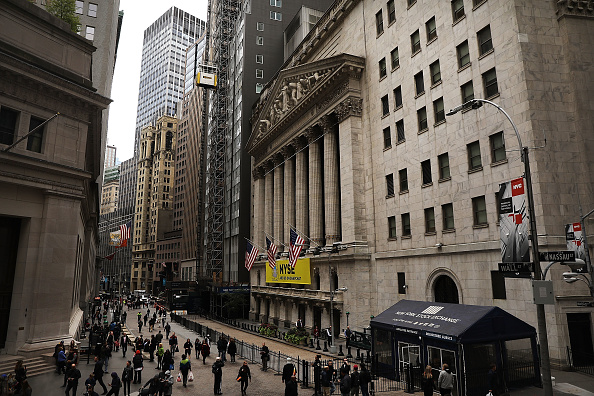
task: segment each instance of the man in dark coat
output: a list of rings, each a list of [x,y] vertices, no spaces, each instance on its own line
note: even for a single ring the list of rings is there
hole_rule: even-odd
[[[99,359],[100,358],[96,356],[94,359],[95,363],[93,372],[96,380],[98,384],[102,386],[105,395],[106,392],[107,394],[107,388],[103,381],[103,377],[104,373],[103,368],[103,361]]]
[[[298,396],[298,391],[297,380],[295,375],[292,375],[285,383],[285,396]]]
[[[284,365],[282,375],[282,382],[285,383],[291,379],[295,372],[295,366],[291,361],[291,357],[287,358],[287,363]]]
[[[81,378],[81,373],[77,368],[75,363],[72,363],[71,366],[67,372],[67,386],[65,392],[66,396],[70,396],[70,391],[72,388],[72,395],[75,396],[77,395],[78,380]]]
[[[321,359],[320,361],[321,356],[320,355],[316,355],[315,360],[313,364],[314,374],[314,394],[315,396],[319,396],[322,394],[321,389],[321,378],[322,370]]]
[[[214,375],[214,395],[218,395],[222,394],[221,386],[222,378],[222,367],[224,367],[224,363],[220,357],[217,357],[215,362],[212,367],[212,372]]]

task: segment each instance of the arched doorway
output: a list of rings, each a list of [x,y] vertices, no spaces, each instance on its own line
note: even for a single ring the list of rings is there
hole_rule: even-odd
[[[458,289],[455,282],[449,276],[445,275],[441,275],[434,281],[434,290],[435,302],[448,303],[453,303],[458,304],[459,300]]]

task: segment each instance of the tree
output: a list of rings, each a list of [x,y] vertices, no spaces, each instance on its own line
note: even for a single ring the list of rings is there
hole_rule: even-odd
[[[72,31],[77,33],[80,25],[80,21],[76,13],[76,9],[75,0],[47,0],[46,9],[49,13],[61,19],[66,22],[70,25]]]

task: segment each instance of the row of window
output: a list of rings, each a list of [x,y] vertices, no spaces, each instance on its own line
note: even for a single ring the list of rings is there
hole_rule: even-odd
[[[87,14],[90,17],[97,17],[97,15],[98,5],[94,3],[89,3]],[[84,15],[83,9],[84,5],[84,1],[76,0],[75,3],[75,13],[80,15]]]
[[[19,111],[3,106],[0,109],[0,144],[9,145],[13,144],[20,120],[21,113]],[[30,132],[37,128],[38,128],[35,132],[27,137],[27,142],[26,149],[29,151],[40,153],[42,152],[42,144],[45,127],[41,125],[46,121],[33,115],[29,119],[28,131]]]

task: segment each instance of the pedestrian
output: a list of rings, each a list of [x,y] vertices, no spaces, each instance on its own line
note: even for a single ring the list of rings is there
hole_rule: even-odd
[[[124,358],[126,357],[126,353],[128,348],[128,345],[130,341],[127,335],[125,334],[124,333],[121,337],[120,344],[121,350],[122,348],[122,353]]]
[[[353,367],[353,371],[350,375],[351,381],[351,388],[350,395],[353,396],[359,396],[360,384],[360,374],[358,370],[358,365],[355,364]]]
[[[260,351],[262,362],[262,369],[263,371],[267,371],[268,366],[269,354],[269,348],[263,343]]]
[[[369,383],[371,383],[371,376],[369,372],[364,363],[361,363],[361,372],[359,378],[359,382],[361,390],[362,396],[369,396]]]
[[[65,396],[69,396],[70,392],[71,388],[72,390],[72,396],[76,396],[78,384],[79,379],[81,378],[81,374],[77,367],[75,363],[72,363],[69,372],[68,370],[67,386],[65,392]]]
[[[321,378],[322,372],[321,355],[316,355],[315,358],[313,365],[314,373],[314,396],[320,396],[321,394]]]
[[[244,361],[242,366],[240,367],[237,378],[237,381],[239,381],[241,385],[241,392],[242,396],[245,396],[248,385],[248,379],[251,383],[251,375],[249,367],[247,361]]]
[[[112,372],[111,375],[111,381],[110,385],[111,389],[109,391],[106,396],[113,396],[111,395],[119,396],[120,389],[122,385],[121,381],[116,372]]]
[[[195,349],[196,359],[199,359],[201,347],[201,342],[200,344],[199,338],[196,338],[194,344]]]
[[[170,350],[165,350],[165,352],[163,356],[163,362],[162,360],[161,370],[164,371],[170,370],[170,371],[174,369],[174,360]]]
[[[63,371],[59,368],[58,361],[58,356],[61,349],[63,350],[64,346],[64,341],[61,341],[57,344],[56,344],[53,357],[54,357],[56,366],[56,372],[59,373]]]
[[[145,314],[143,318],[144,322],[144,326],[147,326],[148,316],[148,314]]]
[[[130,396],[131,388],[130,390],[131,381],[133,380],[134,372],[131,361],[129,359],[126,363],[126,367],[123,370],[122,374],[123,392],[123,396]],[[127,389],[127,394],[126,392]]]
[[[214,375],[214,395],[218,395],[222,394],[221,384],[222,378],[222,367],[224,367],[224,363],[220,357],[217,357],[215,361],[212,366],[212,372]]]
[[[150,362],[153,362],[154,360],[154,354],[157,347],[157,340],[155,336],[156,335],[151,335],[149,350]]]
[[[494,396],[499,396],[500,392],[499,379],[497,371],[497,368],[495,363],[491,363],[490,368],[487,375],[488,389],[489,387],[488,391]]]
[[[165,352],[162,343],[160,343],[158,347],[156,352],[157,358],[157,369],[162,369],[163,365],[162,367],[163,357]]]
[[[346,348],[349,348],[350,344],[350,342],[352,335],[352,331],[351,331],[349,326],[348,325],[344,332],[346,343]]]
[[[447,364],[443,364],[442,369],[439,375],[437,384],[441,395],[450,395],[453,387],[453,376]]]
[[[165,372],[165,376],[162,382],[163,395],[166,396],[171,396],[172,394],[173,384],[174,380],[169,369]]]
[[[188,338],[186,342],[184,344],[184,351],[186,356],[191,357],[191,353],[192,351],[193,345],[189,338]]]
[[[88,385],[91,385],[93,388],[96,384],[96,380],[94,377],[94,373],[90,373],[88,378],[86,379],[84,384],[86,389]]]
[[[102,356],[104,360],[104,367],[105,365],[104,373],[108,374],[108,366],[109,360],[112,354],[112,349],[110,345],[106,342],[103,347],[102,350]]]
[[[317,342],[319,339],[320,335],[320,331],[318,326],[317,325],[314,327],[313,334],[314,340],[317,344]]]
[[[351,380],[348,371],[345,369],[341,369],[340,374],[340,392],[342,396],[350,396],[351,384]]]
[[[327,339],[329,347],[330,346],[332,345],[332,332],[331,325],[330,327],[325,329]]]
[[[93,372],[97,383],[102,386],[105,395],[106,392],[107,394],[107,388],[104,383],[103,380],[103,373],[104,375],[103,366],[103,362],[100,358],[96,356],[94,359],[95,363]]]
[[[348,374],[349,373],[350,375],[350,370],[351,368],[349,364],[348,359],[345,358],[343,361],[343,363],[340,368],[340,371],[346,370]]]
[[[86,393],[83,395],[88,396],[99,396],[97,392],[94,391],[94,387],[89,385],[88,385],[86,389],[87,389]]]
[[[333,366],[333,362],[331,359],[328,363],[329,371],[331,380],[330,385],[330,392],[332,395],[335,391],[335,383],[337,380],[337,371]]]
[[[169,349],[171,352],[172,357],[174,357],[176,351],[179,351],[178,346],[178,341],[175,332],[173,332],[171,336],[170,338],[169,336]]]
[[[298,318],[297,322],[296,320],[296,325],[297,329],[300,329],[304,327],[302,326],[304,326],[302,321],[301,318]]]
[[[18,359],[15,365],[14,373],[15,371],[15,378],[18,383],[22,383],[23,381],[27,379],[27,371],[26,367],[23,363],[23,360]]]
[[[427,365],[423,373],[422,378],[422,387],[424,394],[424,396],[432,396],[435,388],[434,379],[433,381],[432,367],[429,365]]]
[[[66,365],[66,362],[67,358],[63,348],[60,348],[57,359],[57,373],[61,374],[59,373],[65,374],[66,368],[65,370]]]
[[[235,356],[237,352],[237,346],[235,342],[234,338],[230,338],[229,342],[227,346],[227,352],[230,356],[230,359],[231,363],[235,363]]]
[[[163,339],[163,335],[160,329],[157,335],[155,335],[155,337],[157,341],[157,345],[161,343]]]
[[[282,375],[282,382],[285,383],[291,379],[291,376],[296,373],[295,365],[292,362],[290,357],[286,358],[286,363],[283,368]]]
[[[289,379],[289,380],[285,382],[285,396],[298,396],[298,389],[296,377],[297,376],[293,375]]]
[[[217,348],[219,355],[221,358],[224,363],[226,361],[227,341],[222,334],[217,343]]]
[[[141,320],[138,320],[137,326],[138,324],[139,334],[142,330],[142,328],[143,324]]]
[[[164,328],[165,328],[166,334],[166,338],[169,338],[169,334],[171,329],[171,326],[167,323]]]
[[[181,374],[182,374],[182,379],[183,387],[187,387],[186,383],[187,385],[188,374],[191,370],[191,364],[189,360],[188,359],[186,354],[182,354],[182,359],[179,366]]]
[[[141,350],[137,350],[134,357],[132,361],[134,369],[134,379],[133,384],[137,384],[141,383],[142,379],[141,380],[142,375],[141,375],[143,368],[143,357],[140,351]]]
[[[205,340],[204,338],[202,345],[201,346],[201,352],[203,360],[203,364],[206,364],[205,361],[207,357],[208,357],[210,353],[210,348],[206,338]]]
[[[32,389],[28,381],[26,379],[22,381],[20,393],[19,395],[26,396],[31,396],[32,394]]]

